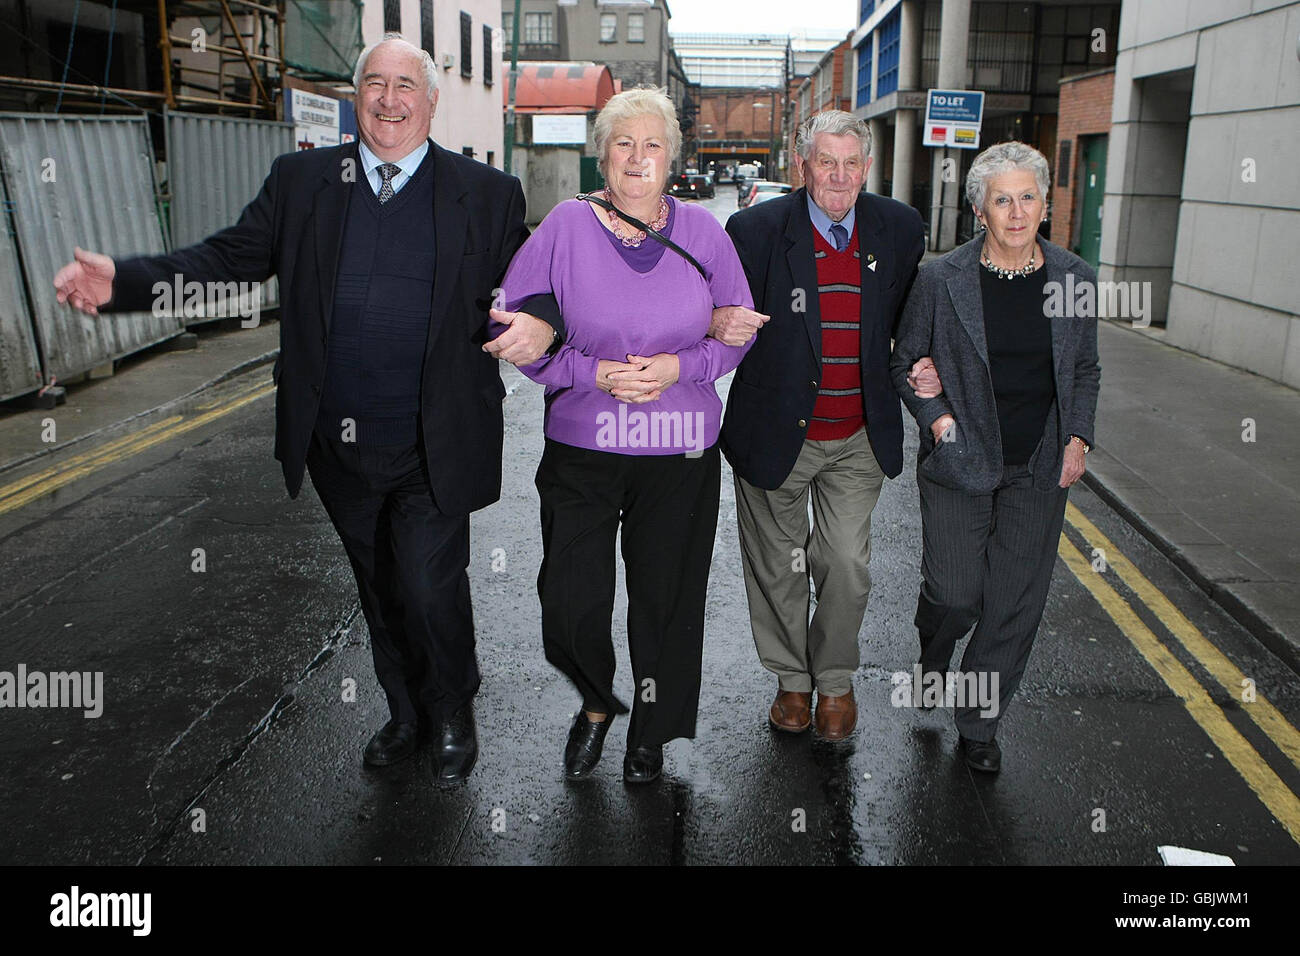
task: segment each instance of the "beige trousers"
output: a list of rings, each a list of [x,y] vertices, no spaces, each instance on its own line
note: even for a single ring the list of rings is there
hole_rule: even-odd
[[[871,517],[884,480],[863,427],[848,438],[829,441],[805,441],[792,471],[782,486],[774,491],[761,490],[735,476],[738,526],[752,630],[761,664],[778,676],[781,690],[840,696],[852,690],[852,676],[859,664],[858,638],[872,585],[869,570]],[[815,587],[816,605],[810,621],[811,585]],[[811,527],[808,504],[811,496]]]

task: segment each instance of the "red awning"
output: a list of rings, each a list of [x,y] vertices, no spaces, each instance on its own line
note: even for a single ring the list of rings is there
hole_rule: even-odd
[[[615,92],[615,84],[608,67],[589,63],[537,62],[520,62],[516,90],[516,111],[520,113],[561,113],[576,114],[600,109]],[[503,83],[503,104],[508,96],[508,83]]]

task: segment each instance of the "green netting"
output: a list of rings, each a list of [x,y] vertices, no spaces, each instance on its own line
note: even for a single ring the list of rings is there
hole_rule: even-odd
[[[363,47],[361,26],[362,0],[288,0],[285,12],[285,43],[284,58],[287,65],[302,74],[314,78],[350,81],[356,58]]]

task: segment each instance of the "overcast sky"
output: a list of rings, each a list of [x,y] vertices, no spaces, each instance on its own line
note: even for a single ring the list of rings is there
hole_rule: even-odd
[[[766,33],[784,34],[803,30],[847,32],[857,27],[859,0],[744,0],[735,4],[719,0],[666,0],[672,15],[669,24],[670,33],[695,32]]]

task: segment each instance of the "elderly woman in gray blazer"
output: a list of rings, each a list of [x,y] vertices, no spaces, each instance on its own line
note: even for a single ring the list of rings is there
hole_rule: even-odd
[[[1022,675],[1045,607],[1069,488],[1083,473],[1091,445],[1099,380],[1095,309],[1077,297],[1088,283],[1096,302],[1096,272],[1079,257],[1039,237],[1051,171],[1042,153],[1022,143],[1006,142],[988,148],[973,160],[965,190],[982,230],[974,239],[921,268],[901,317],[890,366],[894,385],[919,426],[918,482],[923,530],[922,583],[915,620],[919,632],[921,685],[945,687],[967,764],[978,771],[998,772],[1002,759],[995,733]],[[956,680],[934,680],[947,672],[956,644],[974,626]]]

